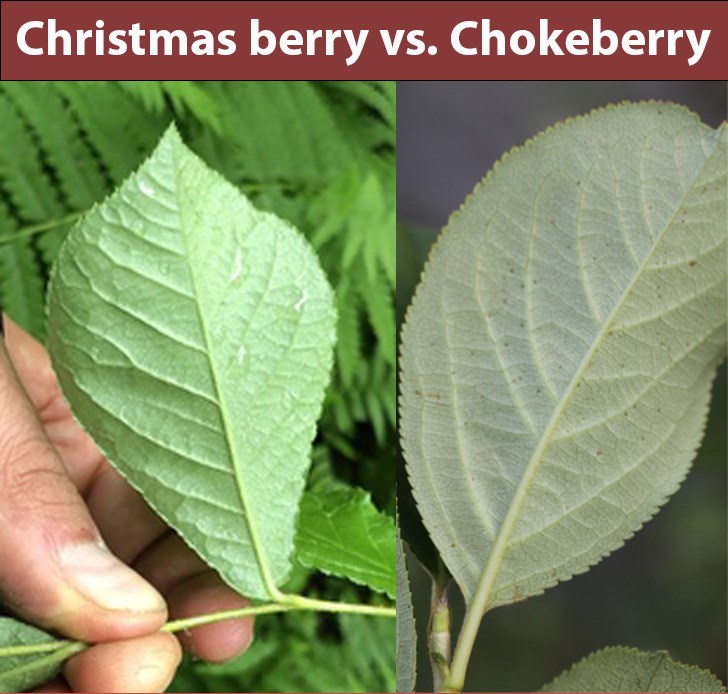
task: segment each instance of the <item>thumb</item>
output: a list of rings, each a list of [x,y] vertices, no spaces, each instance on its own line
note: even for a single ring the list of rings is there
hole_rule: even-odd
[[[99,641],[129,638],[157,630],[166,620],[166,606],[158,592],[138,575],[112,555],[105,545],[78,491],[69,478],[60,459],[46,437],[32,405],[25,394],[0,337],[0,593],[11,609],[34,622],[79,640]]]

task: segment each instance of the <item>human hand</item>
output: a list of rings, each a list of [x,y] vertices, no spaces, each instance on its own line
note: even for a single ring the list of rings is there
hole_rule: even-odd
[[[96,644],[69,660],[64,671],[66,682],[41,691],[155,692],[166,689],[181,658],[181,648],[176,636],[158,631],[168,618],[177,618],[244,607],[247,602],[224,584],[146,504],[140,495],[111,467],[87,434],[77,424],[60,392],[45,348],[5,317],[5,348],[0,338],[0,593],[5,604],[15,613],[33,623],[71,638]],[[207,625],[180,636],[181,644],[197,657],[212,661],[224,661],[246,650],[252,638],[253,622],[248,618]]]

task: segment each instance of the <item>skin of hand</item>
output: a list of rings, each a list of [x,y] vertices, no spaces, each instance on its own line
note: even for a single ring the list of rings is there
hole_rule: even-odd
[[[46,349],[5,316],[5,340],[0,339],[0,597],[15,615],[63,636],[96,644],[69,660],[64,668],[65,683],[55,683],[38,691],[164,692],[181,658],[181,644],[195,656],[214,662],[226,661],[247,649],[253,637],[252,618],[232,620],[197,628],[178,637],[157,631],[167,620],[244,607],[248,601],[234,593],[159,518],[111,466],[73,417],[59,389]]]

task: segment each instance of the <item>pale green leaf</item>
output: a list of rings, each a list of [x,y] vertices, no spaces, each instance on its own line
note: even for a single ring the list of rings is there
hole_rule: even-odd
[[[384,592],[394,599],[396,588],[395,559],[395,531],[393,519],[376,508],[366,492],[343,485],[322,485],[305,494],[301,506],[301,514],[296,544],[298,558],[304,566],[317,569],[327,574],[345,578],[379,592]]]
[[[477,596],[478,608],[486,609],[530,596],[587,569],[634,534],[681,484],[701,440],[713,376],[726,351],[726,127],[713,131],[687,110],[673,105],[648,103],[613,106],[551,128],[502,160],[450,222],[432,254],[403,329],[401,403],[403,446],[416,500],[430,535],[469,603]]]
[[[397,588],[396,639],[397,692],[414,692],[416,677],[416,636],[415,623],[405,556],[401,540],[398,531],[396,546]]]
[[[49,349],[63,390],[75,415],[113,463],[181,535],[233,587],[251,597],[264,599],[288,574],[298,508],[310,459],[310,449],[331,365],[335,320],[332,292],[310,247],[295,230],[271,214],[259,212],[234,188],[189,151],[171,128],[148,161],[113,195],[73,229],[63,247],[54,272],[49,297]]]
[[[7,617],[0,617],[0,692],[16,692],[25,691],[49,680],[57,674],[66,659],[84,648],[82,643],[59,641],[44,631]],[[47,646],[44,651],[30,652],[34,646]],[[27,648],[28,652],[21,652]]]
[[[672,660],[665,651],[655,652],[644,652],[634,649],[622,647],[609,647],[588,656],[563,673],[541,690],[547,692],[722,692],[727,691],[722,683],[708,671]]]

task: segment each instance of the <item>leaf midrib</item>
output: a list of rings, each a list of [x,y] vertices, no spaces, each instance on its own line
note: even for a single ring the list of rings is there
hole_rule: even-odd
[[[665,233],[671,227],[676,216],[682,208],[687,197],[693,190],[696,183],[714,156],[722,139],[722,133],[718,132],[711,152],[684,193],[670,218],[666,222],[643,261],[636,269],[635,274],[600,329],[557,405],[539,440],[538,444],[526,468],[512,500],[474,594],[467,610],[480,615],[484,613],[492,589],[509,546],[509,541],[515,525],[543,458],[550,445],[552,436],[578,385],[581,381],[594,356],[601,347],[605,336],[627,300],[637,282],[641,279]]]
[[[280,594],[271,573],[244,488],[242,473],[235,454],[235,450],[231,437],[232,429],[220,387],[220,379],[217,373],[213,356],[209,331],[200,306],[200,297],[188,245],[187,230],[182,212],[183,200],[178,195],[177,202],[180,213],[179,219],[181,234],[185,248],[185,259],[190,275],[195,307],[205,344],[205,350],[217,402],[221,416],[226,443],[236,483],[236,490],[241,503],[251,542],[265,588],[271,598],[275,600],[279,598]],[[178,174],[176,142],[173,142],[172,149],[173,172],[175,185],[175,194],[180,190],[180,183]]]

